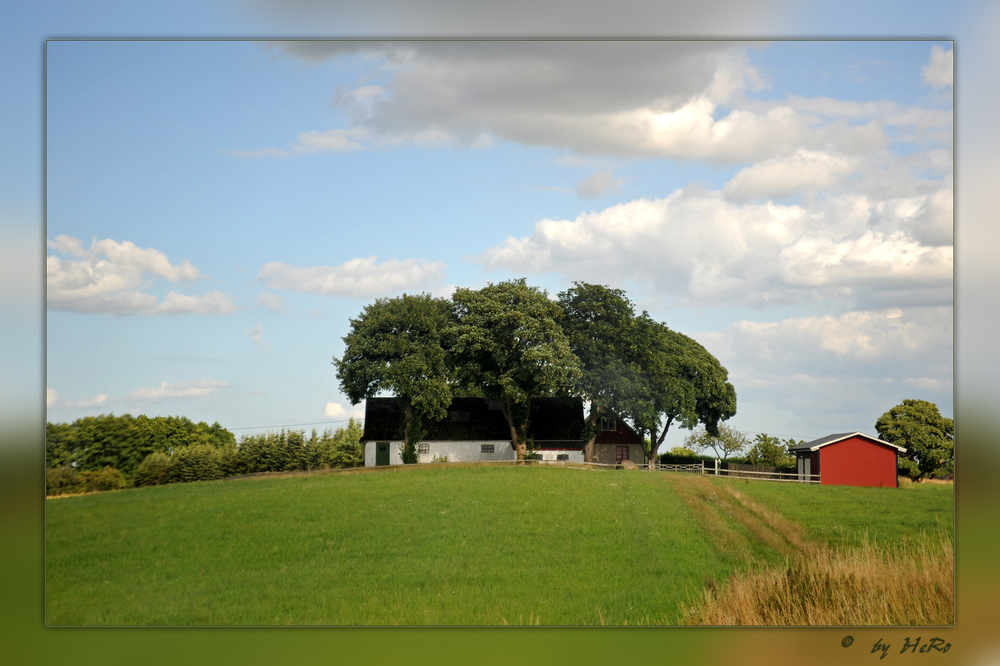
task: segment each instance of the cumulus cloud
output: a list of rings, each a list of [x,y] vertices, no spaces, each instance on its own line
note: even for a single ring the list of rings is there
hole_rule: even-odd
[[[632,280],[657,294],[700,306],[733,303],[759,305],[836,298],[865,302],[879,292],[912,290],[912,295],[950,304],[953,264],[951,246],[926,247],[899,229],[891,232],[871,230],[876,203],[858,195],[829,196],[819,206],[731,201],[719,192],[690,188],[661,199],[640,199],[580,215],[573,220],[540,220],[529,237],[511,238],[475,258],[489,269],[505,269],[517,273],[559,272],[570,278],[619,285]]]
[[[83,399],[73,402],[67,401],[65,405],[67,407],[83,408],[102,407],[113,401],[104,393],[98,394],[94,397],[89,399]]]
[[[693,336],[715,354],[730,372],[730,379],[736,388],[741,406],[753,405],[765,410],[781,410],[799,431],[817,436],[864,425],[868,429],[884,411],[917,390],[946,409],[950,409],[953,374],[953,310],[949,307],[907,307],[788,318],[778,321],[738,321],[719,331],[698,333]],[[802,422],[798,414],[809,414],[810,421]],[[919,367],[920,378],[912,377]],[[856,425],[859,414],[864,418]]]
[[[142,291],[150,278],[161,278],[171,282],[193,281],[201,277],[199,270],[186,260],[178,264],[173,264],[164,253],[152,248],[138,248],[133,242],[92,239],[90,246],[85,252],[80,240],[63,234],[48,242],[49,247],[61,254],[68,254],[77,259],[63,259],[53,254],[47,257],[47,302],[50,309],[89,313],[131,314],[135,313],[156,314],[196,313],[201,314],[228,314],[236,310],[231,297],[218,291],[192,297],[173,290],[159,303],[154,295]]]
[[[944,88],[953,86],[953,48],[946,51],[939,45],[934,45],[931,49],[930,61],[922,69],[923,82],[936,88]]]
[[[736,199],[767,198],[781,198],[805,192],[812,193],[832,187],[854,170],[857,161],[847,157],[800,149],[794,155],[772,158],[741,169],[724,187],[723,191],[728,197]]]
[[[270,262],[264,265],[257,276],[258,282],[269,288],[338,297],[355,298],[375,298],[405,291],[415,292],[433,289],[444,280],[445,263],[438,261],[434,262],[412,259],[400,260],[392,259],[376,264],[376,255],[366,258],[356,258],[337,266],[301,267],[279,262]]]
[[[163,381],[156,387],[141,387],[127,394],[124,399],[144,404],[180,399],[213,397],[218,389],[230,386],[227,382],[208,378],[204,378],[188,382],[171,383]]]
[[[354,86],[339,90],[332,104],[348,117],[345,127],[303,132],[295,145],[274,154],[351,150],[404,142],[427,146],[488,147],[497,138],[529,146],[547,146],[568,149],[577,155],[701,159],[729,163],[752,162],[795,155],[800,149],[846,155],[871,153],[890,145],[884,127],[899,126],[922,132],[951,125],[951,111],[902,106],[888,100],[861,101],[789,96],[784,100],[760,100],[749,94],[767,88],[769,82],[753,67],[752,51],[763,46],[718,42],[274,42],[269,48],[311,61],[338,57],[368,66]],[[949,133],[912,134],[907,140],[950,142]]]
[[[590,176],[578,182],[576,190],[578,196],[585,198],[593,198],[614,190],[619,189],[624,182],[624,178],[621,177],[615,178],[613,171],[597,171]]]
[[[331,419],[338,420],[346,420],[350,418],[360,419],[364,417],[365,409],[365,401],[361,401],[358,405],[351,406],[350,411],[338,402],[330,402],[326,403],[324,411],[324,416]]]
[[[46,400],[47,408],[51,408],[57,404],[58,400],[57,392],[53,389],[51,387],[47,387],[46,392]]]

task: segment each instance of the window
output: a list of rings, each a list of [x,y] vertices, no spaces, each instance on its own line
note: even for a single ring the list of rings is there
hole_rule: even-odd
[[[629,446],[616,446],[616,461],[620,463],[625,460],[629,460]]]
[[[495,445],[491,444],[481,444],[481,453],[486,454],[493,454],[495,451]]]
[[[450,413],[451,420],[454,422],[470,422],[470,412],[455,411]]]
[[[568,461],[569,459],[569,454],[559,454],[555,457],[557,461]]]
[[[617,426],[616,419],[613,417],[601,417],[601,431],[617,431]]]
[[[418,453],[429,453],[429,444],[427,443],[419,443],[418,446]]]

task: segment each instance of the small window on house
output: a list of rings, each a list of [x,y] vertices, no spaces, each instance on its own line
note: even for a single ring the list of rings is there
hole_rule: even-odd
[[[625,460],[629,460],[629,446],[616,446],[616,461],[620,463]]]
[[[568,461],[569,459],[569,454],[559,454],[555,457],[557,461]]]
[[[419,443],[417,449],[419,454],[420,453],[429,453],[429,444],[427,443]]]
[[[616,419],[613,417],[601,417],[601,431],[617,431],[617,426]]]
[[[487,454],[493,454],[495,451],[495,445],[491,444],[481,444],[481,453]]]
[[[466,422],[470,421],[470,412],[455,411],[450,413],[451,420],[454,422]]]

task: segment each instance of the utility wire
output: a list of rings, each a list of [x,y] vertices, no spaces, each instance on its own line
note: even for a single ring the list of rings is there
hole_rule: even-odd
[[[281,428],[288,428],[305,426],[318,425],[341,423],[346,423],[352,420],[358,422],[363,422],[364,418],[355,418],[349,419],[308,423],[269,425],[264,426],[248,427],[228,428],[228,430],[241,430],[258,429]]]

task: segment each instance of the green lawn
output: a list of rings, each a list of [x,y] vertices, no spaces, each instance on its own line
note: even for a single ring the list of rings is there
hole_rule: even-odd
[[[914,541],[941,532],[953,538],[954,526],[954,484],[909,484],[896,488],[874,488],[812,485],[806,484],[737,480],[717,480],[778,511],[787,518],[802,526],[808,539],[824,543],[834,548],[859,546],[865,537],[886,543]]]
[[[321,625],[677,624],[680,608],[711,578],[722,580],[755,561],[776,562],[782,557],[719,507],[704,511],[679,475],[569,469],[426,466],[389,472],[257,478],[163,486],[47,500],[46,617],[51,625]],[[880,538],[893,539],[910,531],[895,527],[891,515],[909,516],[916,528],[951,527],[950,491],[851,489],[757,482],[739,484],[739,491],[803,524],[811,536],[845,542],[865,524]]]

